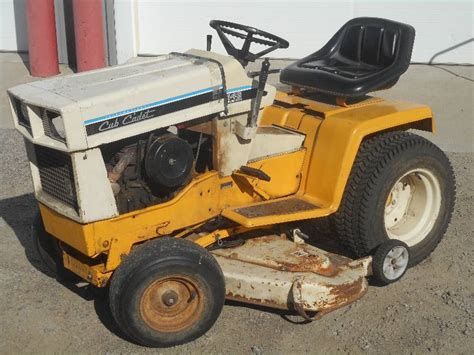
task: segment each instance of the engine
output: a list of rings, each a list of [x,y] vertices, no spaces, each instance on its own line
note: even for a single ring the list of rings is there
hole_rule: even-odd
[[[101,150],[105,161],[109,180],[117,203],[117,208],[121,214],[164,202],[172,198],[191,181],[195,174],[201,173],[212,169],[212,137],[202,133],[192,131],[182,127],[173,126],[167,129],[162,129],[142,135],[121,140],[102,146]]]

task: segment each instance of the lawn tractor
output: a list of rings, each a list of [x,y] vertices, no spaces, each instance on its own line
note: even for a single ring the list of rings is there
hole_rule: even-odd
[[[269,59],[264,59],[258,72],[246,70],[248,64],[272,51],[290,46],[287,40],[255,28],[225,21],[210,21],[229,55],[196,49],[149,58],[129,64],[28,83],[7,90],[16,127],[25,140],[39,213],[33,225],[33,239],[45,265],[63,277],[78,276],[92,285],[108,289],[111,312],[120,329],[132,341],[149,347],[164,347],[185,343],[202,335],[213,326],[227,299],[295,312],[310,321],[361,298],[368,289],[368,278],[385,285],[400,279],[408,268],[427,258],[443,237],[451,218],[455,196],[453,171],[445,154],[426,139],[407,131],[415,129],[433,133],[435,126],[431,108],[419,104],[381,99],[367,94],[393,86],[409,66],[415,34],[412,26],[379,18],[355,18],[346,23],[323,48],[281,70],[271,69]],[[321,228],[308,232],[301,226],[324,221],[326,233],[348,250],[346,254],[323,250],[317,243],[323,233]],[[281,82],[290,88],[283,93],[266,83],[268,76],[279,72]]]

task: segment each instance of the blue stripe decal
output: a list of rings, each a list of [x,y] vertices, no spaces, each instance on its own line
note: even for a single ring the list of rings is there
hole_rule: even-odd
[[[158,101],[130,109],[88,120],[84,121],[84,125],[88,125],[124,115],[140,111],[146,109],[156,107],[164,104],[182,100],[191,97],[205,93],[212,92],[217,87],[210,87],[207,88],[180,95],[170,98]],[[231,93],[239,91],[245,91],[253,88],[248,85],[226,90],[226,93]],[[218,89],[222,89],[224,87],[222,85],[218,87]]]
[[[246,85],[248,86],[243,86],[231,89],[228,89],[227,88],[226,93],[230,93],[238,91],[243,91],[247,90],[252,89],[252,86]]]

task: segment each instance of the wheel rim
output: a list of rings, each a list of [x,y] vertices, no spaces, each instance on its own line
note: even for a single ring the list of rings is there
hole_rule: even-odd
[[[399,179],[393,186],[387,198],[384,216],[384,222],[386,231],[389,238],[401,240],[411,247],[421,242],[431,231],[436,221],[440,211],[441,203],[441,190],[439,181],[432,172],[425,169],[416,169],[408,172]]]
[[[408,256],[408,252],[406,248],[402,246],[395,246],[388,252],[384,260],[383,265],[383,272],[385,277],[390,280],[394,280],[398,278],[403,274],[406,269],[408,265],[409,258]]]
[[[155,281],[146,288],[141,299],[140,306],[140,312],[145,323],[153,329],[160,332],[178,332],[188,328],[197,322],[203,314],[204,303],[202,290],[196,282],[190,278],[179,276],[174,277],[169,277]]]

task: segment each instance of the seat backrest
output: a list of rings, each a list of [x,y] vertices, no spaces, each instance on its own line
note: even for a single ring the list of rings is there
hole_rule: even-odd
[[[395,84],[399,78],[409,67],[415,36],[415,29],[409,25],[385,19],[364,17],[350,20],[319,50],[296,62],[291,64],[280,72],[280,82],[301,88],[310,89],[329,95],[341,97],[361,97],[370,92],[389,88]]]
[[[343,57],[356,62],[361,62],[370,65],[386,67],[394,63],[395,59],[398,58],[405,62],[410,60],[413,46],[415,32],[412,26],[388,20],[376,18],[356,18],[346,23],[331,42],[333,41],[339,44],[338,48],[334,54],[338,53]]]

